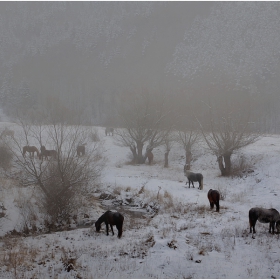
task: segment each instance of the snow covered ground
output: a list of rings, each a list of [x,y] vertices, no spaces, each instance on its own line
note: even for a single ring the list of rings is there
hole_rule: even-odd
[[[154,165],[128,165],[130,152],[128,148],[116,146],[113,136],[105,136],[104,128],[98,127],[99,135],[104,142],[105,153],[107,160],[96,195],[96,199],[89,214],[90,218],[95,220],[108,209],[118,209],[125,217],[123,235],[121,239],[111,235],[106,236],[104,224],[98,234],[93,227],[73,229],[75,230],[33,236],[8,238],[3,236],[10,230],[20,228],[22,220],[17,204],[18,196],[29,189],[19,189],[15,182],[0,178],[0,200],[7,209],[6,216],[0,219],[1,248],[0,257],[1,263],[0,278],[185,278],[280,278],[280,243],[279,236],[268,234],[268,224],[256,223],[256,235],[249,234],[248,210],[253,207],[276,208],[279,212],[280,180],[280,135],[265,135],[255,143],[239,151],[233,158],[233,163],[242,156],[247,164],[255,172],[245,173],[243,177],[227,178],[221,177],[215,157],[202,144],[195,149],[192,170],[204,174],[204,190],[198,190],[198,182],[193,189],[186,186],[186,178],[183,173],[184,155],[183,149],[176,145],[171,149],[169,160],[169,168],[164,168],[164,155],[161,147],[154,150]],[[225,198],[220,202],[221,208],[219,213],[210,210],[207,193],[210,188],[219,190]],[[109,199],[99,200],[101,194],[108,194]],[[1,123],[1,131],[9,123]]]

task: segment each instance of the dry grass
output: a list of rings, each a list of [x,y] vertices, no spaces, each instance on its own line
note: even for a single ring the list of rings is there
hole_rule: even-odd
[[[232,165],[231,172],[231,176],[234,177],[239,177],[241,178],[249,173],[253,172],[253,168],[252,164],[248,162],[246,158],[242,155],[237,158],[238,159],[233,160]]]
[[[239,193],[235,193],[231,194],[230,201],[234,203],[238,202],[241,203],[246,203],[247,201],[247,192],[245,191],[243,191]]]
[[[118,168],[122,168],[124,164],[122,161],[119,161],[114,165]]]
[[[77,260],[79,257],[77,256],[77,252],[73,252],[63,247],[61,249],[60,247],[61,253],[61,260],[66,271],[69,272],[72,270],[76,269],[77,265]]]
[[[20,238],[3,238],[2,257],[3,255],[2,261],[2,265],[7,271],[12,273],[14,278],[25,278],[24,275],[25,270],[29,271],[33,270],[33,265],[34,261],[39,253],[37,249],[32,248],[28,248],[27,246],[23,244]]]
[[[222,187],[218,186],[217,189],[219,191],[220,195],[220,200],[225,200],[228,192],[227,187]]]
[[[115,187],[113,191],[113,194],[118,195],[120,195],[123,188],[124,187],[117,186],[119,187]]]

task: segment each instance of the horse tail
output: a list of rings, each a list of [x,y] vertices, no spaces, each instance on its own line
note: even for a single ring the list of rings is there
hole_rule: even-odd
[[[124,218],[121,214],[120,217],[120,222],[118,226],[118,238],[121,238],[123,230],[123,224]]]

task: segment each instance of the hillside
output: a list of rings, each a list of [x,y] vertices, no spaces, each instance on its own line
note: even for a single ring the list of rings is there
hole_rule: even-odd
[[[184,158],[182,149],[175,144],[170,153],[169,168],[163,168],[164,157],[160,147],[154,150],[154,163],[150,165],[129,165],[129,148],[116,146],[113,136],[105,136],[104,127],[97,127],[100,138],[104,143],[104,154],[107,160],[98,186],[94,186],[95,198],[88,213],[89,219],[95,221],[108,209],[115,209],[124,214],[124,231],[121,239],[111,235],[107,236],[104,223],[101,232],[97,233],[94,227],[74,228],[70,231],[55,232],[30,236],[4,236],[8,231],[21,229],[24,220],[18,208],[21,194],[32,193],[32,187],[18,187],[17,182],[3,178],[3,170],[0,182],[0,200],[6,209],[4,217],[0,218],[1,251],[0,255],[1,263],[0,278],[272,278],[277,278],[280,272],[279,259],[279,236],[268,234],[268,224],[256,223],[256,235],[249,234],[248,211],[253,207],[275,208],[279,211],[280,180],[279,171],[280,135],[265,135],[256,142],[240,151],[233,159],[235,163],[242,157],[247,169],[254,172],[244,172],[242,176],[231,178],[220,177],[216,158],[202,145],[195,147],[192,171],[201,172],[204,176],[204,190],[198,190],[198,182],[194,188],[188,188],[183,172]],[[219,190],[224,197],[220,202],[221,208],[219,213],[210,210],[207,193],[210,188]],[[2,130],[9,123],[1,123]]]

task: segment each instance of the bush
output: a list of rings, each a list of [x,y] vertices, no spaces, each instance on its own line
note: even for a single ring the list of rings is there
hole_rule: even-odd
[[[93,129],[90,131],[90,135],[89,136],[92,142],[99,142],[100,140],[100,139],[97,129]]]
[[[250,173],[253,172],[254,172],[251,165],[243,155],[241,155],[233,161],[232,165],[231,174],[232,177],[238,177],[242,178],[245,174],[245,176]]]
[[[217,189],[220,194],[220,200],[225,200],[225,199],[227,195],[227,188],[222,188],[218,187]]]
[[[13,157],[11,152],[6,146],[2,145],[0,145],[0,167],[4,169],[5,170],[9,168],[11,164],[11,161]]]

